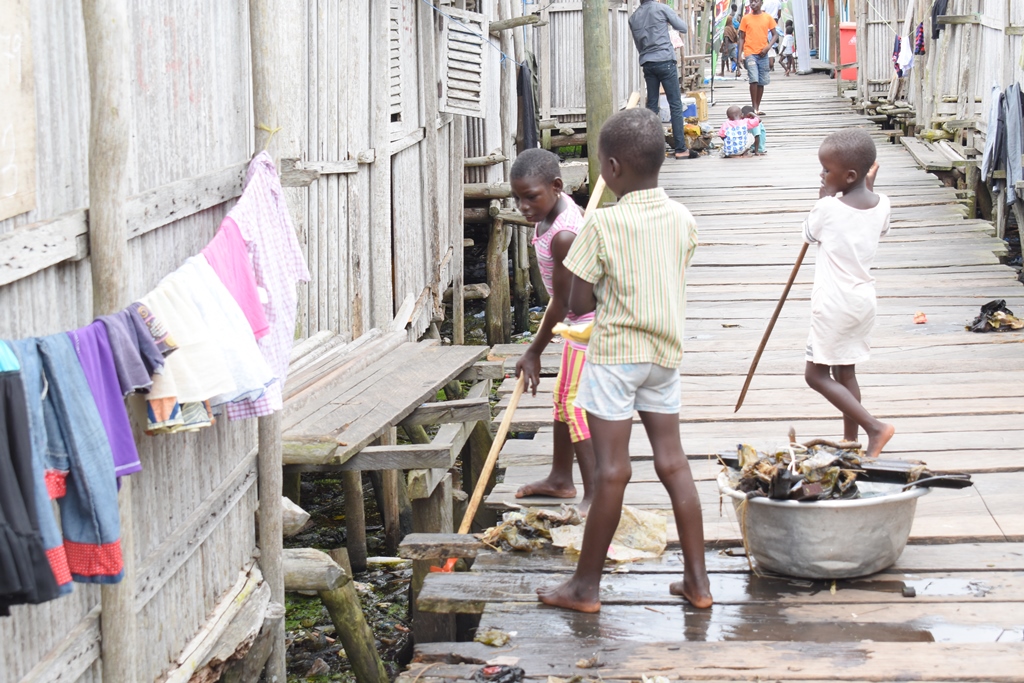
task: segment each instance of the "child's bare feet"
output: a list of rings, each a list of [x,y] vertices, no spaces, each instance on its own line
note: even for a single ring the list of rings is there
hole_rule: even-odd
[[[713,599],[710,590],[710,586],[706,574],[701,581],[685,576],[682,581],[673,582],[669,588],[671,594],[682,597],[698,609],[706,609],[711,607],[713,603]]]
[[[519,488],[514,497],[519,498],[534,496],[545,496],[557,498],[574,498],[577,494],[577,489],[571,481],[566,482],[550,476],[542,480],[526,484]]]
[[[893,424],[882,423],[877,431],[868,431],[868,444],[866,456],[872,458],[877,458],[895,433],[895,428]]]
[[[586,518],[592,503],[592,494],[587,494],[585,490],[584,496],[577,508],[581,517],[585,519]]]
[[[545,604],[587,613],[595,613],[600,611],[601,604],[598,598],[598,586],[591,588],[582,588],[574,577],[556,587],[543,587],[537,589],[539,600]]]

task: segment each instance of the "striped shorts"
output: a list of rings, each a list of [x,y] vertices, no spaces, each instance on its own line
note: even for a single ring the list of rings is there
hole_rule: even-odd
[[[554,420],[568,424],[571,439],[573,443],[590,439],[590,434],[585,412],[575,404],[579,382],[585,363],[586,351],[572,347],[570,343],[564,343],[559,373],[556,379],[554,395]]]

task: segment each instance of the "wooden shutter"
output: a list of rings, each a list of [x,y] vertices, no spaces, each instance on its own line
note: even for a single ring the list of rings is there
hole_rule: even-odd
[[[402,115],[402,68],[400,30],[400,9],[399,0],[391,0],[390,5],[389,40],[389,90],[390,96],[389,115],[392,123],[400,123]]]
[[[442,23],[441,96],[439,106],[440,112],[480,118],[484,118],[485,102],[483,67],[485,50],[490,48],[484,45],[484,38],[487,34],[487,20],[482,14],[454,9],[446,9],[445,13],[451,16]]]

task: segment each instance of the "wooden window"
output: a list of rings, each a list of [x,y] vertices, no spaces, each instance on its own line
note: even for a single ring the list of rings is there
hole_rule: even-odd
[[[485,46],[483,36],[487,36],[488,24],[483,14],[453,9],[444,10],[452,19],[446,18],[443,23],[440,55],[441,67],[440,73],[441,91],[439,112],[483,118],[485,106],[483,67]]]

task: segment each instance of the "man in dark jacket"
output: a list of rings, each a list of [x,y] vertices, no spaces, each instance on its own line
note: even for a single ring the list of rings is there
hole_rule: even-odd
[[[644,75],[647,91],[646,108],[658,114],[660,89],[663,88],[669,105],[674,139],[675,158],[679,159],[688,157],[684,135],[684,120],[676,59],[669,32],[670,27],[685,33],[688,29],[686,23],[670,8],[655,0],[641,0],[641,4],[629,19],[629,23],[635,45],[639,53],[639,59]]]

